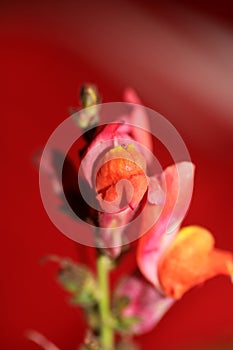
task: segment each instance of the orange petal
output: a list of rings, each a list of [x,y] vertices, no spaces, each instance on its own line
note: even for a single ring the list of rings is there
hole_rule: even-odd
[[[221,274],[232,275],[233,269],[233,257],[232,253],[220,250],[214,248],[214,239],[211,233],[207,230],[198,226],[189,226],[180,230],[173,243],[160,260],[158,268],[158,276],[165,295],[178,299],[187,291],[191,288],[217,275]]]
[[[110,150],[105,156],[103,160],[103,164],[98,171],[96,179],[96,189],[97,191],[105,201],[112,202],[119,199],[119,204],[121,201],[124,195],[132,208],[136,208],[144,195],[147,189],[148,184],[147,177],[145,173],[145,160],[135,148],[130,144],[125,148],[121,146],[118,146]],[[120,182],[121,180],[126,180],[130,182]]]

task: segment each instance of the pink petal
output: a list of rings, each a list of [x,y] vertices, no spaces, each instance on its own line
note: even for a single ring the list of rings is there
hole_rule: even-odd
[[[130,302],[128,306],[123,310],[123,316],[128,317],[135,317],[139,319],[138,323],[134,324],[132,329],[132,333],[137,334],[142,334],[147,332],[151,330],[160,320],[167,311],[172,305],[174,303],[174,299],[165,297],[161,294],[155,289],[147,282],[141,278],[135,277],[130,277],[122,280],[118,286],[116,290],[116,296],[125,296],[129,298]]]
[[[146,224],[154,218],[158,217],[157,222],[152,226],[150,230],[139,239],[137,254],[137,260],[139,268],[145,277],[158,288],[161,289],[158,281],[157,266],[162,253],[172,242],[187,211],[190,201],[193,187],[194,165],[188,162],[182,162],[175,165],[168,167],[158,179],[160,186],[165,192],[165,202],[160,217],[158,214],[160,210],[160,206],[152,203],[147,202],[146,207],[143,212],[143,220],[142,225]],[[153,197],[151,194],[149,198]]]

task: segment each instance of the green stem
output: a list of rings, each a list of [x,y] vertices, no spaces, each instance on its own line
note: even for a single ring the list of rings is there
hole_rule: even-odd
[[[104,350],[114,350],[114,334],[111,325],[110,297],[109,278],[110,262],[109,258],[105,256],[100,254],[97,259],[97,268],[98,278],[100,293],[99,304],[100,320],[101,324],[100,327],[101,335],[100,333],[101,344]]]

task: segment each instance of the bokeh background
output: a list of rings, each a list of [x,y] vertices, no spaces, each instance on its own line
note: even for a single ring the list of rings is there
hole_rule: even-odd
[[[61,254],[93,265],[92,250],[74,243],[57,231],[46,215],[39,196],[38,173],[32,161],[34,153],[42,147],[53,130],[69,115],[68,108],[78,106],[78,89],[83,82],[96,82],[103,97],[103,102],[121,101],[124,88],[130,86],[136,89],[144,104],[158,111],[171,121],[185,140],[197,169],[193,202],[185,222],[204,225],[214,233],[219,248],[233,250],[232,223],[233,167],[232,163],[233,135],[233,15],[231,1],[164,1],[160,2],[138,1],[34,1],[0,1],[0,30],[1,52],[0,56],[1,164],[1,185],[0,320],[0,348],[7,350],[17,349],[34,350],[39,348],[23,336],[27,329],[37,329],[64,350],[75,349],[82,340],[85,326],[82,314],[77,308],[68,304],[68,297],[58,286],[55,280],[56,268],[52,265],[43,266],[39,264],[40,258],[49,253]],[[191,291],[170,310],[154,330],[138,339],[142,349],[154,348],[168,350],[233,349],[233,287],[228,278],[218,277]],[[135,261],[133,255],[126,265],[132,267]],[[125,267],[121,266],[119,273],[123,273]]]

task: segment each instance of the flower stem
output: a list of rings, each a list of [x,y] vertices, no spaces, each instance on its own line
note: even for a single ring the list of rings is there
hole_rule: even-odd
[[[100,323],[101,321],[100,329],[101,335],[100,333],[101,345],[104,350],[114,350],[114,335],[110,320],[111,319],[110,302],[110,292],[109,279],[110,261],[108,257],[100,254],[97,259],[97,268],[98,278],[100,293],[99,303]]]

